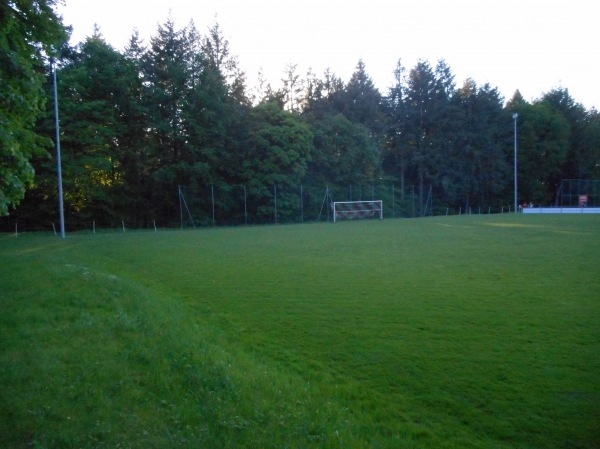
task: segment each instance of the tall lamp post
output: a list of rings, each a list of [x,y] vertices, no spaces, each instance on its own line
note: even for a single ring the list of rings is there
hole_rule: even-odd
[[[514,125],[514,212],[516,213],[518,210],[518,205],[517,190],[518,192],[517,183],[517,125],[518,113],[513,113]]]
[[[59,205],[60,231],[61,233],[61,238],[65,238],[64,208],[63,198],[62,177],[61,159],[60,138],[58,106],[57,84],[56,73],[56,65],[53,60],[51,61],[53,73],[54,101],[55,111],[56,142],[57,158],[58,185]]]

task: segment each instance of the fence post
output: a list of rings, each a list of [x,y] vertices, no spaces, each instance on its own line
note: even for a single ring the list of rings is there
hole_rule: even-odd
[[[393,218],[396,218],[395,209],[395,187],[392,183],[392,214]]]
[[[274,184],[274,214],[275,224],[278,224],[277,215],[277,191],[276,184]]]
[[[300,200],[301,218],[301,223],[303,223],[303,187],[301,184],[300,189]]]
[[[244,192],[244,210],[245,222],[245,226],[249,225],[248,224],[247,207],[247,196],[246,187],[245,185],[243,186]]]
[[[214,190],[214,184],[211,184],[211,193],[212,211],[212,216],[213,228],[215,225],[215,209]]]

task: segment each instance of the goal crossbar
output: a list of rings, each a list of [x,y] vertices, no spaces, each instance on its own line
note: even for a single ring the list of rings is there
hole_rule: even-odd
[[[335,222],[340,219],[351,219],[374,218],[383,219],[383,207],[382,200],[371,200],[369,201],[352,201],[334,202],[332,203],[333,217],[333,221]]]

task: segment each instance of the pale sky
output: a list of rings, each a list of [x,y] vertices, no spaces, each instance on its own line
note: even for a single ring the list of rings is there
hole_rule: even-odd
[[[473,78],[480,86],[489,81],[508,101],[517,88],[529,102],[556,87],[567,88],[571,96],[586,107],[600,109],[600,7],[591,0],[409,0],[305,0],[298,2],[280,0],[65,0],[66,6],[59,8],[65,24],[73,26],[72,44],[79,43],[92,34],[96,22],[107,42],[118,50],[124,50],[135,27],[146,44],[166,20],[170,10],[177,29],[185,28],[192,19],[200,33],[205,34],[209,26],[217,22],[248,79],[248,88],[253,87],[260,69],[274,88],[279,87],[287,64],[298,64],[297,72],[303,77],[310,67],[320,78],[327,67],[345,82],[349,80],[360,58],[364,61],[368,73],[382,94],[386,94],[393,81],[393,72],[399,59],[409,71],[419,59],[427,60],[434,66],[440,58],[444,58],[454,74],[458,87],[467,78]]]

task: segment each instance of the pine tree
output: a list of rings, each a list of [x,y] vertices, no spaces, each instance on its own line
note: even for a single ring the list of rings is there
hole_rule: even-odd
[[[246,94],[246,75],[240,68],[237,58],[230,53],[229,41],[224,36],[219,24],[215,23],[209,28],[207,36],[203,39],[202,50],[208,62],[210,68],[217,71],[222,77],[223,82],[227,87],[229,96],[239,104],[249,105],[249,101]]]
[[[365,126],[378,136],[382,133],[384,125],[384,117],[381,106],[382,102],[382,98],[380,93],[369,76],[366,71],[366,67],[363,61],[359,59],[354,73],[346,86],[343,98],[343,109],[340,111],[351,121]]]
[[[429,63],[425,61],[419,61],[415,67],[409,72],[406,102],[406,113],[407,123],[406,130],[408,143],[413,156],[412,162],[416,171],[419,196],[419,206],[420,214],[424,214],[424,188],[426,180],[432,182],[439,166],[439,158],[440,154],[436,146],[439,134],[437,121],[440,116],[439,88],[435,74]]]
[[[411,147],[407,141],[407,134],[406,130],[407,122],[406,118],[407,112],[407,91],[406,70],[400,59],[394,71],[394,84],[389,90],[388,96],[384,100],[385,111],[387,116],[387,124],[385,140],[385,153],[383,164],[385,170],[387,174],[399,178],[400,184],[401,199],[404,200],[406,172],[411,156],[410,151]]]
[[[456,91],[452,98],[451,104],[452,118],[447,133],[450,137],[449,145],[445,147],[444,163],[441,169],[439,182],[444,191],[445,197],[449,204],[463,206],[467,211],[475,202],[480,206],[490,205],[492,199],[500,193],[506,185],[509,169],[503,152],[507,142],[506,134],[509,127],[505,126],[507,115],[503,108],[502,99],[497,89],[491,87],[487,84],[480,87],[472,79],[467,79],[461,88]]]

